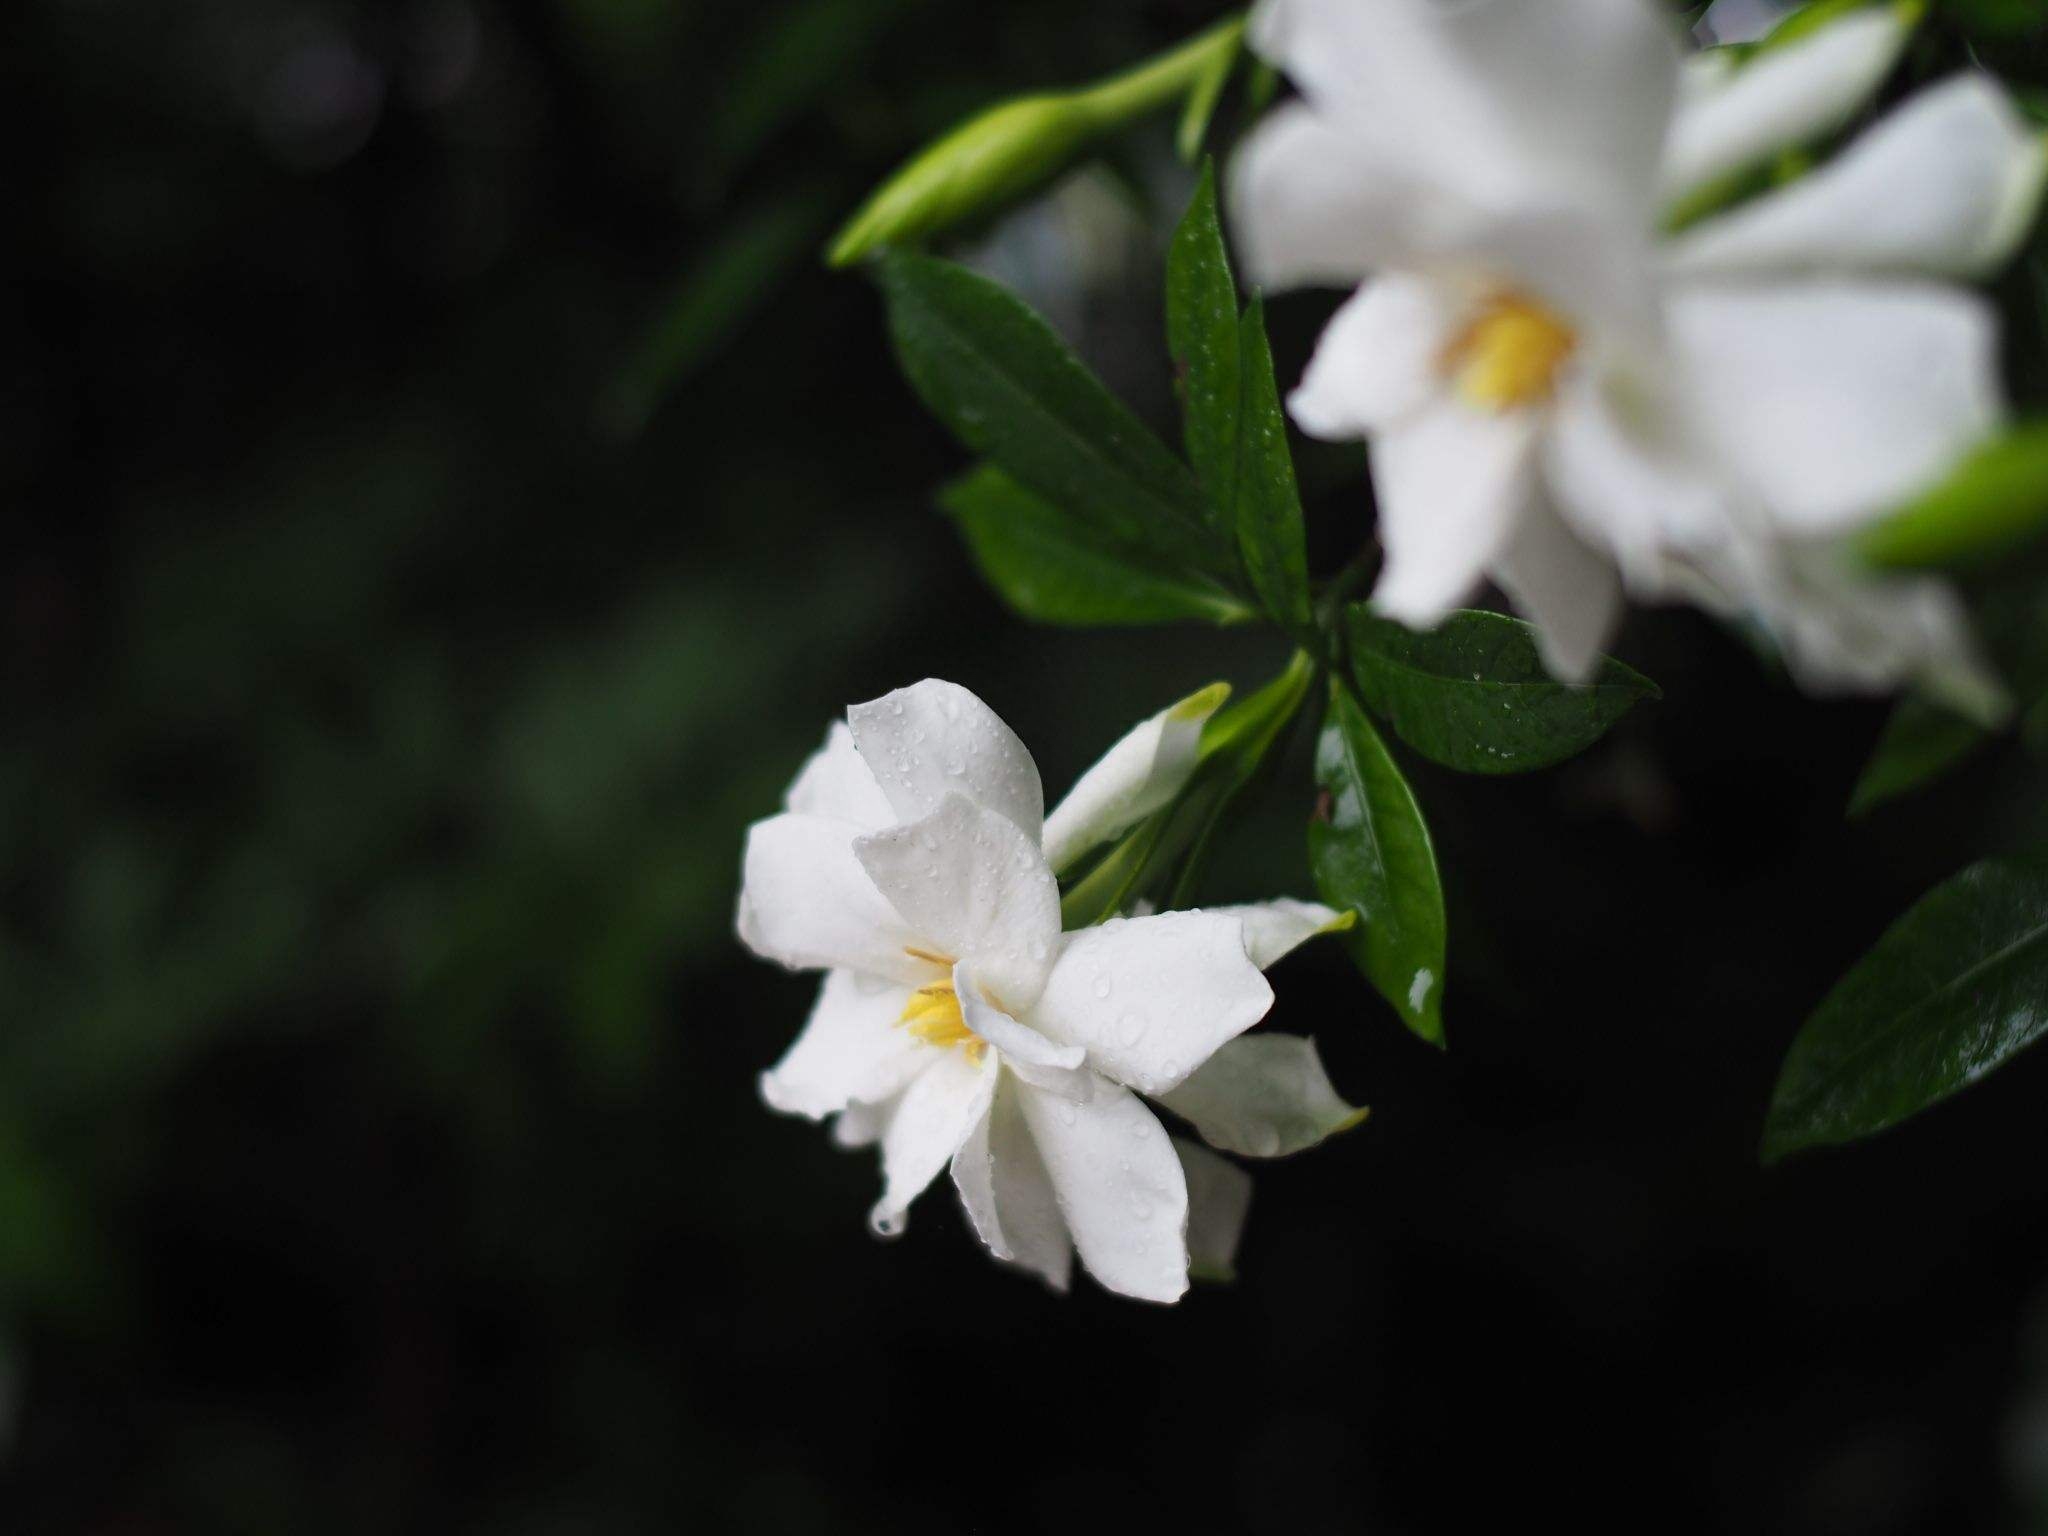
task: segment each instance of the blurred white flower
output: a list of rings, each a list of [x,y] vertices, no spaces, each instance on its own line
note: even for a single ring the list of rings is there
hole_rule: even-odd
[[[1840,127],[1896,61],[1911,19],[1897,6],[1855,12],[1737,68],[1717,54],[1684,59],[1667,15],[1646,0],[1261,0],[1250,36],[1304,93],[1256,128],[1234,167],[1234,225],[1253,280],[1271,286],[1363,282],[1327,328],[1289,409],[1313,436],[1370,438],[1386,563],[1374,601],[1404,623],[1429,626],[1491,576],[1538,627],[1553,671],[1584,676],[1618,615],[1622,592],[1689,599],[1760,620],[1808,687],[1879,688],[1910,678],[1979,709],[1995,697],[1948,588],[1933,580],[1866,580],[1843,553],[1844,536],[1925,490],[2003,421],[1992,310],[1949,279],[1983,276],[2011,253],[2033,220],[2048,156],[1989,77],[1965,74],[1921,91],[1817,171],[1666,236],[1671,213],[1773,156]]]
[[[1194,739],[1223,694],[1211,689],[1140,725],[1084,776],[1067,803],[1046,818],[1037,767],[1020,741],[978,697],[951,683],[930,680],[852,709],[791,786],[785,813],[756,824],[749,834],[737,928],[754,952],[792,967],[828,972],[809,1023],[791,1050],[761,1081],[771,1107],[816,1118],[833,1115],[843,1145],[881,1144],[885,1189],[870,1218],[878,1232],[900,1231],[909,1203],[949,1164],[967,1214],[991,1252],[1066,1288],[1073,1250],[1109,1290],[1169,1302],[1186,1290],[1193,1241],[1201,1269],[1226,1270],[1248,1194],[1242,1178],[1174,1142],[1134,1091],[1165,1097],[1185,1088],[1240,1142],[1303,1145],[1301,1126],[1340,1105],[1319,1068],[1276,1085],[1272,1072],[1209,1073],[1220,1050],[1265,1015],[1273,997],[1260,969],[1339,917],[1307,902],[1130,917],[1063,934],[1049,844],[1069,860],[1172,797],[1195,769]],[[1260,1117],[1284,1119],[1267,1139]]]

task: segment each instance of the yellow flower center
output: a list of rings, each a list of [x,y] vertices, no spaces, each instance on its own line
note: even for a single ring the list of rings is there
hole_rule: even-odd
[[[1556,314],[1532,299],[1509,290],[1490,299],[1444,350],[1442,365],[1468,403],[1483,409],[1505,411],[1545,401],[1553,391],[1557,372],[1578,345],[1576,335]]]
[[[954,986],[949,982],[938,982],[913,991],[898,1023],[914,1037],[928,1044],[943,1047],[962,1047],[972,1060],[979,1061],[987,1044],[967,1026]]]

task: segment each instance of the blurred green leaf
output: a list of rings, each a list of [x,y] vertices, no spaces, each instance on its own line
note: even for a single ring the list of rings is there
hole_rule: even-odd
[[[1316,754],[1316,779],[1327,801],[1309,827],[1309,853],[1318,891],[1329,906],[1358,913],[1362,921],[1342,937],[1357,966],[1415,1034],[1439,1047],[1445,1042],[1441,1011],[1445,972],[1446,927],[1442,893],[1429,832],[1411,790],[1367,716],[1340,680],[1332,679],[1328,712]]]
[[[1852,1141],[1891,1126],[1984,1077],[2034,1041],[2048,1024],[2048,869],[2031,862],[1992,860],[1970,866],[1911,907],[1836,985],[1798,1034],[1785,1060],[1771,1103],[1761,1147],[1767,1163],[1804,1147]]]
[[[781,194],[735,218],[663,301],[660,313],[633,356],[606,391],[600,410],[601,426],[616,437],[633,436],[643,428],[665,394],[680,385],[750,321],[813,246],[829,215],[830,201],[814,188]]]
[[[1193,197],[1172,238],[1166,268],[1167,337],[1182,400],[1187,454],[1207,494],[1208,516],[1214,526],[1235,538],[1237,444],[1242,397],[1239,304],[1217,210],[1213,162],[1205,162]]]
[[[1151,564],[1230,578],[1236,571],[1234,552],[1206,522],[1201,490],[1189,470],[1108,391],[1035,313],[1000,286],[956,264],[918,255],[896,254],[882,260],[878,274],[888,301],[891,333],[904,372],[923,401],[967,447],[986,454],[1022,484],[1097,530],[1106,541],[1145,555]]]
[[[2035,422],[2014,429],[1976,450],[1943,482],[1894,515],[1860,532],[1855,548],[1868,562],[1885,567],[1952,567],[1984,562],[2008,553],[2032,539],[2048,521],[2048,422]]]
[[[1398,737],[1430,760],[1467,773],[1502,774],[1534,770],[1565,760],[1594,743],[1640,699],[1661,697],[1655,683],[1617,661],[1603,657],[1589,683],[1560,683],[1545,670],[1529,625],[1506,616],[1477,610],[1454,611],[1437,630],[1421,634],[1374,614],[1366,604],[1354,604],[1346,612],[1346,632],[1354,675],[1364,699],[1391,723]]]
[[[1856,818],[1931,781],[1955,767],[1991,738],[1979,725],[1919,696],[1908,696],[1895,705],[1852,792],[1846,814]]]
[[[1274,620],[1298,638],[1305,637],[1311,626],[1304,520],[1260,301],[1255,299],[1242,317],[1240,346],[1242,402],[1238,428],[1238,472],[1236,478],[1236,525],[1240,551],[1250,582]]]
[[[1077,626],[1153,625],[1188,620],[1230,625],[1256,617],[1256,610],[1206,578],[1180,572],[1146,570],[1139,556],[1103,538],[1089,525],[1027,490],[997,466],[985,464],[941,490],[939,503],[956,521],[984,578],[1018,614],[1038,622]]]

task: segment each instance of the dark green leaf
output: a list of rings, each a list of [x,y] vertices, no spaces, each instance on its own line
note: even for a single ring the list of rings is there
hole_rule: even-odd
[[[1434,762],[1466,772],[1501,774],[1540,769],[1568,758],[1592,744],[1640,699],[1661,697],[1651,680],[1612,659],[1602,658],[1591,680],[1582,684],[1559,683],[1545,671],[1530,626],[1503,615],[1473,610],[1454,611],[1436,631],[1418,634],[1357,604],[1346,612],[1351,662],[1362,695],[1407,744]]]
[[[1140,557],[1102,538],[1088,525],[1028,491],[995,465],[984,465],[942,490],[939,502],[959,524],[982,575],[1015,611],[1038,622],[1079,626],[1143,625],[1188,620],[1227,625],[1257,617],[1254,608],[1207,578],[1177,571],[1148,569]]]
[[[1762,1149],[1766,1162],[1807,1146],[1848,1142],[1891,1126],[1987,1075],[2037,1038],[2048,1023],[2048,867],[1996,859],[1973,865],[1940,886],[1907,911],[1837,985],[1801,1029],[1783,1065],[1768,1116]]]
[[[1309,850],[1317,887],[1328,905],[1358,913],[1362,921],[1343,937],[1358,967],[1417,1035],[1440,1046],[1444,1039],[1440,1005],[1444,986],[1446,930],[1442,894],[1429,833],[1411,791],[1372,724],[1346,687],[1333,679],[1329,711],[1317,749],[1316,777],[1327,798],[1327,812],[1309,825]]]
[[[1303,515],[1260,302],[1255,300],[1242,318],[1239,352],[1243,391],[1238,427],[1238,471],[1236,479],[1236,528],[1245,571],[1271,617],[1292,634],[1304,635],[1311,623]]]
[[[1850,817],[1862,816],[1878,806],[1918,788],[1953,768],[1991,738],[1980,726],[1920,697],[1908,696],[1894,708],[1852,792],[1848,808]]]
[[[1218,217],[1213,163],[1205,162],[1197,189],[1171,241],[1166,270],[1168,342],[1182,396],[1186,450],[1206,493],[1207,516],[1211,526],[1234,541],[1239,413],[1241,408],[1240,324],[1237,294]]]
[[[1858,552],[1871,563],[1891,567],[1949,567],[1980,563],[2008,553],[2032,539],[2048,520],[2048,423],[2035,423],[2005,434],[1972,453],[1943,482],[1894,515],[1866,529],[1856,540]]]
[[[1235,577],[1235,552],[1207,522],[1201,490],[1189,470],[1114,398],[1035,313],[998,285],[954,263],[897,252],[878,263],[898,359],[918,395],[966,446],[988,455],[1022,484],[1091,526],[1106,542],[1146,554],[1154,564]]]

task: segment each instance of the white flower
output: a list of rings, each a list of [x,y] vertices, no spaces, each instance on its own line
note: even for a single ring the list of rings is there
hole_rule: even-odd
[[[1809,686],[1881,687],[1909,676],[1983,697],[1984,684],[1953,596],[1928,580],[1867,585],[1840,552],[1844,535],[1929,487],[2003,420],[1992,310],[1949,279],[1982,276],[2010,254],[2034,217],[2048,156],[1991,79],[1968,73],[1922,91],[1816,172],[1665,237],[1666,215],[1708,186],[1845,123],[1895,62],[1909,24],[1893,6],[1854,13],[1737,69],[1715,54],[1684,61],[1667,16],[1647,0],[1261,0],[1251,37],[1304,92],[1261,124],[1240,154],[1233,185],[1236,230],[1253,279],[1269,285],[1364,282],[1329,324],[1290,410],[1314,436],[1370,438],[1386,565],[1373,598],[1393,618],[1428,626],[1491,576],[1539,628],[1554,671],[1583,676],[1617,618],[1622,591],[1689,598],[1759,618]]]
[[[1171,798],[1192,772],[1201,723],[1222,699],[1211,689],[1139,726],[1084,776],[1067,803],[1045,817],[1038,770],[1021,742],[979,698],[951,683],[927,681],[852,709],[791,786],[786,812],[757,824],[749,834],[737,928],[761,956],[827,974],[809,1024],[761,1084],[771,1107],[816,1118],[833,1115],[843,1145],[881,1144],[885,1188],[870,1221],[881,1232],[900,1230],[909,1204],[948,1164],[971,1222],[991,1251],[1065,1289],[1073,1250],[1109,1290],[1169,1302],[1186,1290],[1192,1246],[1200,1270],[1226,1270],[1249,1192],[1240,1172],[1171,1137],[1137,1095],[1193,1095],[1192,1120],[1228,1125],[1219,1144],[1261,1142],[1272,1120],[1271,1152],[1303,1145],[1303,1127],[1348,1116],[1313,1060],[1293,1079],[1233,1065],[1229,1045],[1267,1012],[1273,996],[1260,968],[1339,917],[1306,902],[1126,918],[1063,934],[1049,846],[1069,861]]]

